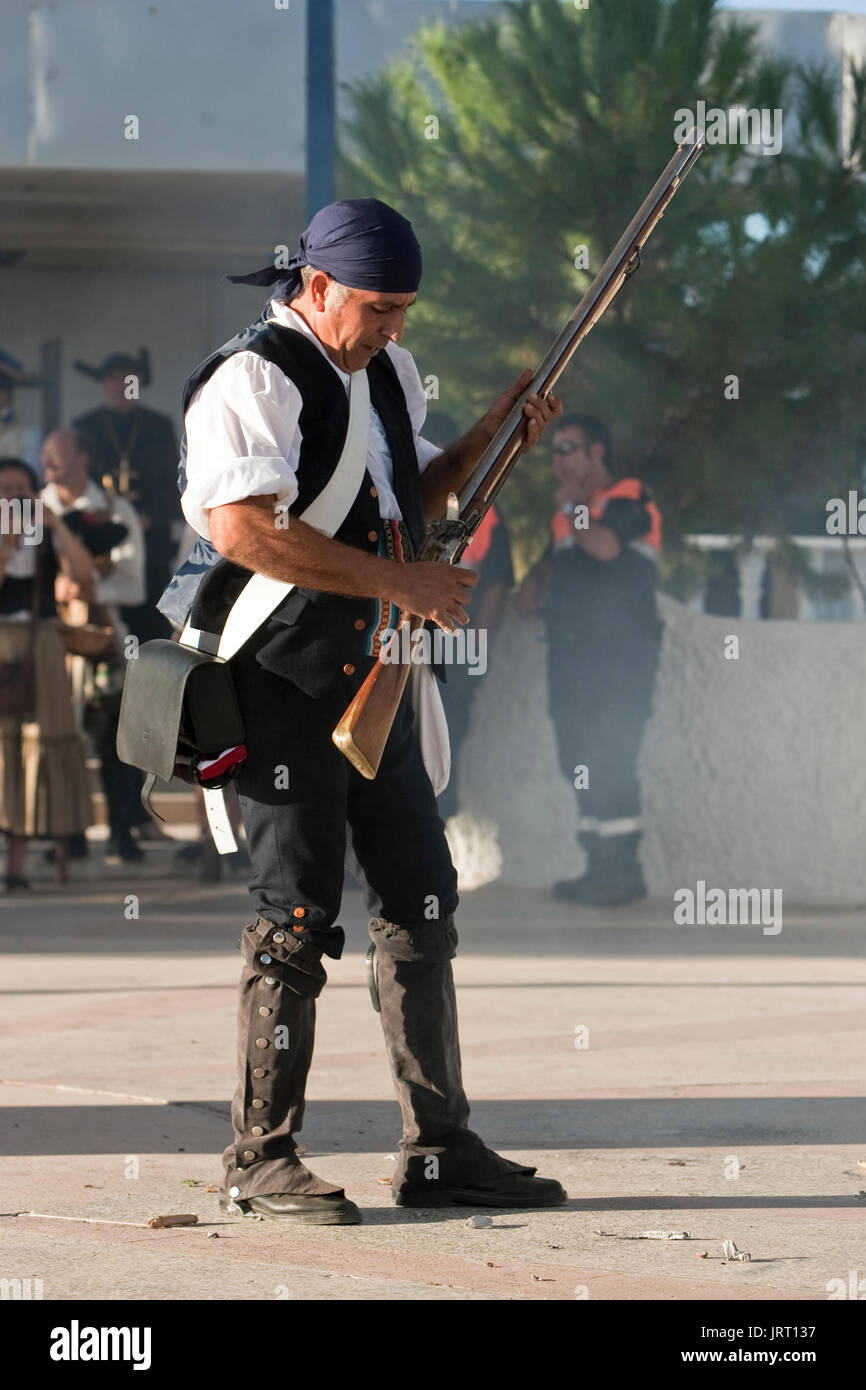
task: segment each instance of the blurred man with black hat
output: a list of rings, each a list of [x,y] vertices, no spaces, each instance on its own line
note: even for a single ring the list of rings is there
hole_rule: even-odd
[[[421,278],[421,252],[410,223],[387,204],[370,198],[339,201],[316,213],[288,267],[270,266],[238,281],[271,287],[263,316],[196,367],[185,388],[186,447],[182,469],[183,510],[201,540],[162,602],[165,610],[203,632],[221,632],[228,605],[253,572],[297,586],[231,660],[248,755],[237,780],[252,867],[251,893],[258,917],[244,929],[238,1041],[239,1081],[232,1108],[234,1138],[224,1155],[228,1210],[316,1224],[354,1224],[361,1215],[342,1190],[302,1165],[293,1136],[301,1127],[306,1079],[312,1057],[317,996],[327,980],[321,957],[340,958],[345,935],[336,922],[342,897],[347,833],[365,883],[375,957],[375,993],[403,1122],[403,1137],[390,1189],[400,1205],[555,1206],[566,1200],[560,1184],[491,1151],[468,1126],[469,1104],[463,1091],[451,960],[456,950],[456,878],[406,695],[400,705],[375,780],[365,780],[333,745],[331,731],[378,658],[382,635],[403,608],[452,631],[465,622],[475,575],[458,567],[411,561],[424,536],[425,516],[440,516],[528,382],[529,372],[498,398],[478,423],[443,453],[421,437],[427,402],[414,359],[397,345]],[[331,531],[302,517],[326,487],[343,490]],[[562,407],[532,395],[526,403],[528,448]],[[202,577],[222,556],[223,602],[214,597],[216,574],[196,597]],[[344,462],[347,437],[354,459],[349,486]]]
[[[106,404],[76,418],[72,423],[92,441],[93,458],[92,477],[107,490],[124,498],[135,507],[145,531],[146,561],[146,591],[143,604],[123,607],[123,619],[140,641],[168,635],[168,628],[155,606],[170,576],[176,547],[172,524],[181,522],[177,496],[177,469],[178,447],[173,424],[169,417],[140,405],[139,394],[151,381],[149,353],[142,347],[137,358],[122,352],[110,353],[98,367],[76,360],[75,369],[100,382]]]

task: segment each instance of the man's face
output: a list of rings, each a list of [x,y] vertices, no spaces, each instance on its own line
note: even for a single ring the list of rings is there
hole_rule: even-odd
[[[130,404],[125,395],[127,373],[122,367],[104,376],[100,381],[106,403],[110,408],[119,410],[127,408]]]
[[[77,449],[73,438],[65,431],[58,431],[48,436],[43,445],[41,459],[46,483],[53,483],[60,486],[80,484],[87,474],[88,457]]]
[[[594,484],[596,476],[596,455],[599,445],[588,446],[582,426],[571,425],[555,431],[552,438],[552,471],[558,483],[557,498],[560,502],[583,500]]]
[[[321,341],[332,350],[332,356],[339,367],[349,373],[366,368],[373,357],[391,341],[398,342],[402,336],[407,311],[417,297],[415,293],[401,294],[352,289],[342,304],[332,309],[327,305],[334,295],[333,289],[329,289],[325,302],[325,310],[317,319],[315,330]]]

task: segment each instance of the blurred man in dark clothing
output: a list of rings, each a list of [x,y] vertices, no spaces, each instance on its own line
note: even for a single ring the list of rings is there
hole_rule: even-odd
[[[124,633],[118,612],[120,604],[139,605],[144,597],[145,554],[142,528],[133,506],[121,496],[109,496],[92,478],[93,454],[89,439],[80,431],[69,429],[51,432],[43,445],[42,458],[45,480],[42,498],[84,542],[94,559],[94,573],[87,593],[61,576],[56,587],[57,598],[68,603],[87,603],[85,620],[115,628],[113,642],[86,666],[82,689],[85,731],[91,736],[99,761],[107,807],[110,837],[106,853],[106,863],[137,862],[144,857],[132,833],[132,828],[150,820],[140,803],[141,777],[136,770],[119,761],[115,747],[125,661],[120,647]]]
[[[523,583],[517,608],[525,615],[540,611],[547,629],[549,702],[562,770],[579,794],[580,842],[589,856],[585,875],[556,883],[553,894],[560,900],[599,905],[626,903],[647,895],[637,852],[642,830],[637,763],[644,726],[649,716],[661,635],[655,600],[656,569],[661,547],[661,518],[648,487],[632,476],[615,480],[611,473],[609,436],[603,423],[590,415],[563,415],[551,437],[558,504],[550,546]]]
[[[93,446],[93,478],[107,491],[124,498],[134,506],[144,527],[146,554],[146,596],[143,604],[123,607],[123,619],[140,641],[170,635],[170,628],[155,606],[171,575],[176,545],[173,528],[178,531],[182,520],[178,503],[177,472],[179,449],[171,418],[139,404],[139,391],[151,382],[148,350],[142,349],[137,359],[125,353],[110,353],[97,368],[80,361],[74,364],[79,371],[100,382],[106,404],[78,417],[73,424],[87,435]]]
[[[473,626],[488,639],[500,622],[506,597],[514,582],[509,535],[504,519],[495,506],[489,510],[471,543],[461,558],[460,564],[477,572],[479,576],[473,599]],[[444,821],[459,811],[459,764],[461,747],[468,731],[473,701],[483,681],[486,668],[473,667],[467,662],[446,665],[446,682],[439,687],[448,726],[451,751],[451,775],[447,786],[438,798],[440,813]],[[444,411],[428,412],[425,423],[425,439],[445,450],[461,433],[454,419]]]

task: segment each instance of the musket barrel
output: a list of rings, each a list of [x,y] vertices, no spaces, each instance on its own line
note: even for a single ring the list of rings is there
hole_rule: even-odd
[[[703,136],[678,148],[551,347],[528,385],[479,459],[458,495],[461,516],[465,516],[483,488],[479,501],[485,502],[499,490],[500,481],[522,444],[525,401],[530,394],[547,395],[594,323],[618,292],[627,277],[629,263],[650,234],[677,188],[704,148]],[[494,475],[490,469],[499,459],[501,466]]]

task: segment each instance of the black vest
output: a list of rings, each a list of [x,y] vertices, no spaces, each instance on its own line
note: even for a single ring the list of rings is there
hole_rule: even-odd
[[[287,678],[314,697],[341,685],[352,692],[375,658],[365,655],[368,635],[380,614],[376,600],[348,598],[312,590],[295,589],[256,635],[257,661],[266,669]],[[297,475],[299,493],[291,511],[299,516],[328,483],[342,451],[348,424],[348,401],[343,384],[317,346],[301,333],[261,319],[214,352],[192,373],[184,389],[184,415],[194,394],[230,355],[249,350],[273,363],[293,381],[303,399],[299,422],[302,439]],[[383,350],[367,366],[371,401],[381,420],[392,456],[393,488],[411,544],[416,550],[424,536],[424,522],[414,437],[402,388],[388,353]],[[177,574],[160,602],[160,609],[178,625],[190,614],[194,627],[219,632],[229,608],[250,572],[225,560],[202,538]],[[371,478],[366,469],[361,487],[335,539],[375,554],[379,546],[380,516]],[[178,478],[181,493],[186,485],[186,441],[184,437]]]

